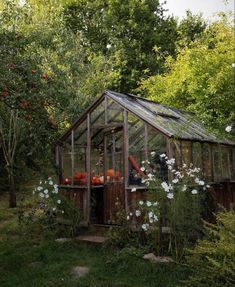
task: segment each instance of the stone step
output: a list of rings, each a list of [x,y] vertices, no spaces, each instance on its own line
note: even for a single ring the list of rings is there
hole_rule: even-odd
[[[80,241],[92,243],[97,244],[102,244],[106,242],[108,238],[104,236],[90,235],[82,235],[75,238]]]

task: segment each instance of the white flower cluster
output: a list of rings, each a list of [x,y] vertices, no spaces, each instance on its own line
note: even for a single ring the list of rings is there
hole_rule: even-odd
[[[150,225],[158,221],[158,217],[155,213],[155,211],[156,207],[160,204],[157,201],[153,202],[152,202],[148,200],[145,202],[141,200],[140,202],[139,200],[139,204],[143,210],[142,212],[140,209],[135,210],[135,212],[130,212],[127,216],[127,220],[130,220],[131,217],[135,216],[136,218],[141,216],[141,215],[147,219],[148,223],[143,223],[141,226],[144,231],[146,231],[149,229]],[[146,211],[147,209],[147,213]]]
[[[42,198],[46,198],[46,199],[50,197],[49,193],[49,189],[52,194],[58,194],[58,185],[53,182],[51,177],[49,177],[48,180],[44,181],[44,184],[41,180],[39,183],[39,186],[33,190],[33,195],[35,195],[38,191],[38,195]],[[47,187],[43,187],[43,185],[45,186]]]
[[[42,180],[39,182],[39,186],[34,189],[33,191],[33,195],[38,195],[40,199],[44,201],[43,207],[44,206],[48,206],[48,204],[45,204],[45,200],[51,200],[50,202],[54,204],[52,205],[60,205],[61,203],[61,199],[58,199],[59,188],[57,184],[54,184],[54,183],[51,177],[50,176],[47,180],[43,181]],[[50,209],[54,212],[57,210],[57,207],[55,206]],[[64,213],[63,209],[60,213]]]

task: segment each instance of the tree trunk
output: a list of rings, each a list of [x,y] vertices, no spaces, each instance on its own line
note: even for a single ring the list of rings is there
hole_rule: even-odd
[[[16,206],[16,197],[15,182],[14,180],[13,169],[11,168],[10,167],[8,171],[9,175],[8,173],[9,181],[9,207],[11,208],[15,208]]]

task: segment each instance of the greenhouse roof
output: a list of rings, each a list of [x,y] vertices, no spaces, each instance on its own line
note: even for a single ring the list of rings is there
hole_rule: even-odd
[[[220,143],[234,145],[235,143],[225,139],[221,140],[211,133],[208,132],[195,118],[192,113],[187,112],[171,107],[166,106],[153,101],[130,94],[118,93],[110,90],[106,90],[101,97],[96,100],[87,110],[74,124],[69,131],[68,131],[59,139],[61,140],[65,139],[76,126],[78,126],[81,121],[85,119],[84,116],[96,106],[105,95],[113,100],[127,110],[131,112],[167,136],[171,138],[205,142]]]
[[[191,113],[187,112],[174,108],[159,104],[159,103],[135,96],[131,94],[123,94],[107,90],[106,94],[125,108],[135,114],[142,119],[166,135],[170,137],[189,140],[200,141],[206,141],[210,142],[230,144],[235,144],[228,140],[220,140],[214,135],[208,132],[195,118]]]

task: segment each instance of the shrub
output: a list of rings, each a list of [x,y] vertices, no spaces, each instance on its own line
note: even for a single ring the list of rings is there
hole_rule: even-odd
[[[142,180],[149,188],[146,201],[140,200],[137,209],[129,214],[131,219],[139,223],[142,221],[142,228],[150,238],[152,237],[155,248],[158,253],[164,253],[169,252],[178,261],[183,257],[184,253],[185,247],[190,247],[201,236],[202,223],[201,219],[202,215],[202,205],[203,199],[206,195],[206,191],[209,187],[201,177],[201,172],[200,168],[195,167],[191,164],[187,165],[185,164],[181,167],[177,169],[174,158],[170,159],[164,154],[160,154],[158,161],[165,165],[167,171],[167,175],[164,179],[154,164],[148,161],[143,161],[141,169],[146,175]],[[167,235],[162,233],[163,227],[167,231]],[[156,156],[155,151],[150,154],[154,157]]]
[[[189,251],[190,255],[187,256],[187,260],[192,270],[192,275],[186,283],[185,281],[185,286],[194,287],[205,287],[209,286],[220,287],[224,287],[235,286],[235,211],[228,211],[226,212],[220,212],[216,217],[216,224],[213,224],[205,222],[206,237],[198,242],[195,248]]]
[[[67,227],[62,231],[70,234],[70,236],[74,236],[78,229],[80,224],[81,219],[81,215],[80,210],[76,205],[74,201],[66,197],[59,192],[58,185],[53,182],[52,178],[48,178],[48,179],[44,181],[40,181],[39,185],[34,189],[33,194],[35,198],[34,204],[30,210],[26,209],[23,204],[19,210],[19,223],[22,224],[23,223],[27,225],[33,223],[31,224],[39,223],[43,230],[46,231],[50,230],[56,232],[63,230],[58,227]]]

